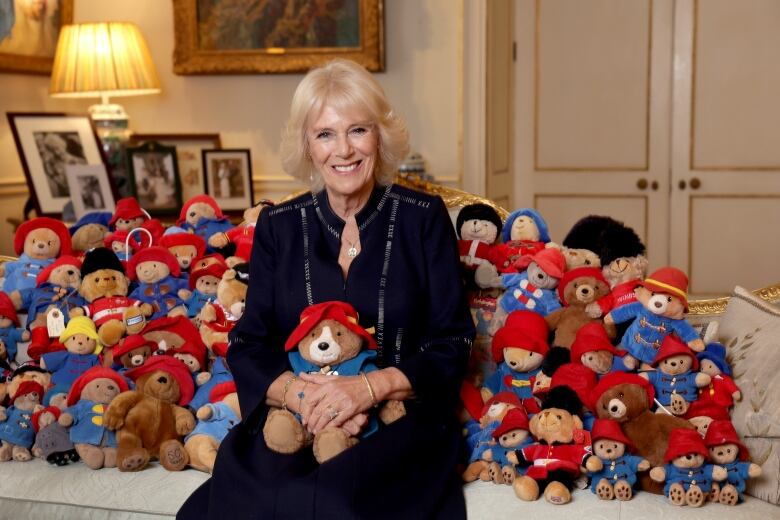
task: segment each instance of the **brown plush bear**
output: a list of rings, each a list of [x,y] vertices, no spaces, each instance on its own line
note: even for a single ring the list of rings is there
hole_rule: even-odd
[[[200,331],[203,342],[211,349],[215,343],[227,343],[227,334],[231,331],[235,324],[242,315],[244,310],[249,278],[249,266],[245,263],[241,263],[224,272],[217,288],[217,302],[205,304],[199,313],[198,318],[201,324]]]
[[[570,349],[578,331],[582,326],[595,320],[587,315],[585,309],[591,303],[609,294],[609,288],[599,269],[594,267],[579,267],[565,273],[558,286],[559,297],[564,307],[554,311],[544,317],[550,329],[555,331],[553,346],[558,346]],[[609,337],[614,338],[616,333],[615,325],[605,325]]]
[[[154,342],[147,339],[141,334],[134,334],[124,338],[113,350],[113,354],[114,362],[120,364],[127,369],[131,369],[143,365],[146,360],[152,356],[157,349],[158,345]]]
[[[144,302],[152,306],[153,310],[151,320],[166,316],[172,317],[180,315],[186,315],[187,311],[184,301],[191,295],[190,290],[178,288],[179,284],[177,278],[181,275],[179,264],[173,254],[162,246],[150,246],[142,249],[131,258],[127,265],[129,278],[139,283],[129,296],[134,299]]]
[[[572,248],[564,246],[560,248],[566,262],[566,270],[570,271],[579,267],[595,267],[597,268],[601,266],[600,258],[596,253],[588,249],[582,248]]]
[[[4,278],[2,289],[6,294],[14,291],[34,288],[37,275],[54,261],[59,255],[71,255],[71,240],[67,229],[62,222],[48,217],[38,217],[22,223],[15,232],[13,244],[15,253],[20,256],[18,260],[0,263],[0,278]]]
[[[189,269],[195,259],[202,257],[205,252],[206,245],[202,238],[194,234],[186,232],[182,229],[174,226],[167,229],[160,240],[160,245],[168,250],[176,259],[181,270],[185,271]]]
[[[33,445],[35,438],[35,434],[32,424],[32,416],[34,412],[44,408],[40,405],[44,390],[41,385],[33,381],[24,381],[12,395],[9,408],[0,407],[0,440],[3,444],[0,448],[0,462],[6,462],[12,458],[16,461],[29,461],[32,457],[29,450]]]
[[[117,201],[115,211],[109,223],[109,227],[119,230],[129,231],[139,227],[149,218],[147,213],[141,208],[137,200],[132,197],[126,197]]]
[[[198,422],[195,428],[185,439],[185,447],[190,458],[189,465],[198,470],[212,473],[219,445],[230,429],[241,421],[241,417],[238,398],[235,383],[231,381],[215,385],[209,395],[209,403],[199,408],[196,414]]]
[[[76,252],[85,252],[104,245],[104,239],[111,234],[107,226],[97,222],[90,222],[79,227],[72,235],[72,249]]]
[[[127,372],[127,376],[136,382],[136,390],[124,392],[115,398],[105,415],[104,422],[107,428],[117,431],[117,467],[122,471],[139,471],[146,467],[151,458],[158,458],[167,470],[176,471],[183,469],[189,462],[189,457],[180,439],[195,428],[195,419],[185,407],[189,403],[194,391],[194,385],[188,370],[182,362],[170,356],[153,356],[143,365]]]
[[[309,306],[302,312],[299,325],[290,335],[285,345],[293,373],[319,373],[335,376],[357,376],[377,369],[374,363],[376,344],[372,336],[358,324],[357,313],[352,306],[343,302],[331,301]],[[343,429],[335,427],[324,428],[312,438],[293,413],[286,409],[275,409],[268,414],[263,432],[267,447],[279,453],[295,453],[313,441],[313,452],[317,461],[323,463],[357,443],[358,439],[347,434]],[[386,425],[406,414],[401,401],[388,401],[378,415]],[[378,429],[377,417],[372,416],[360,437],[369,435]]]

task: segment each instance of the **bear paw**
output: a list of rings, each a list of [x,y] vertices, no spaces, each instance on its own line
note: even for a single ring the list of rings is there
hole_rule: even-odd
[[[612,500],[614,497],[614,491],[612,485],[605,479],[601,479],[598,484],[596,488],[596,493],[598,497],[602,500]]]
[[[668,496],[670,501],[673,505],[682,506],[686,504],[686,496],[685,491],[682,485],[678,483],[672,485],[669,489],[669,494]]]
[[[695,507],[699,507],[703,505],[705,500],[705,495],[701,489],[698,485],[691,485],[686,494],[686,501],[689,506]]]
[[[729,484],[724,487],[720,492],[718,502],[724,505],[733,506],[737,504],[739,500],[739,495],[735,487]]]
[[[307,444],[307,440],[308,436],[304,428],[298,420],[289,411],[278,409],[270,411],[263,429],[263,434],[266,444],[272,451],[285,454],[295,453]]]
[[[117,466],[120,471],[129,472],[140,471],[149,463],[149,455],[146,449],[140,447],[130,450],[122,456],[117,458]]]
[[[670,404],[669,409],[673,414],[677,416],[681,416],[685,414],[689,407],[689,403],[682,397],[678,394],[673,394],[671,400]]]
[[[500,466],[495,462],[491,462],[488,466],[488,473],[491,481],[497,484],[503,484],[504,482]]]
[[[710,492],[708,495],[708,501],[713,502],[718,502],[719,498],[720,490],[720,486],[718,482],[713,482],[711,488]]]
[[[556,505],[562,505],[571,501],[571,494],[568,488],[560,482],[556,481],[551,481],[545,489],[544,496],[549,503]]]
[[[340,428],[332,427],[327,427],[314,436],[313,449],[315,459],[321,464],[336,456],[350,447],[357,443],[357,439],[348,435],[345,431]]]
[[[504,483],[508,485],[512,485],[516,477],[516,471],[514,467],[510,466],[504,466],[502,469],[502,475]]]
[[[405,407],[402,401],[396,400],[388,400],[379,412],[379,417],[383,424],[387,425],[392,423],[406,415]]]
[[[102,324],[98,330],[98,335],[101,342],[104,346],[112,346],[117,344],[124,334],[126,330],[124,324],[118,320],[112,319]]]
[[[189,462],[189,457],[183,445],[177,440],[167,440],[160,446],[159,457],[161,463],[168,471],[179,471],[185,468]]]
[[[32,456],[28,449],[21,446],[14,446],[12,450],[12,454],[13,460],[23,462],[31,460]]]
[[[524,501],[534,501],[538,499],[539,495],[539,490],[538,483],[530,477],[525,475],[516,479],[513,484],[513,490],[518,498]]]
[[[633,495],[633,491],[631,487],[626,480],[621,480],[615,483],[614,490],[615,496],[618,500],[622,501],[626,501],[631,499]]]
[[[141,332],[145,326],[146,320],[144,315],[144,311],[141,307],[131,306],[124,311],[123,320],[128,334],[137,334]]]

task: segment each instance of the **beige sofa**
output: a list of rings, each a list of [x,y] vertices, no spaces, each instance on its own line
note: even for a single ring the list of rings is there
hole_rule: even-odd
[[[81,463],[56,468],[38,459],[26,463],[10,462],[0,464],[0,518],[31,519],[152,519],[171,518],[189,494],[207,479],[208,475],[191,469],[176,473],[166,471],[156,463],[139,473],[122,473],[115,469],[91,470]],[[780,285],[759,291],[754,295],[742,290],[732,298],[691,302],[691,321],[698,326],[719,320],[730,348],[739,351],[735,364],[735,376],[746,397],[735,410],[735,425],[739,419],[745,426],[740,432],[753,453],[755,461],[764,465],[765,476],[749,490],[760,496],[778,501],[778,475],[780,471],[780,420],[776,414],[780,414],[780,378],[774,384],[758,382],[780,372],[780,309],[765,303],[780,299]],[[491,483],[476,482],[464,486],[469,518],[480,519],[509,518],[525,515],[550,520],[557,518],[679,518],[780,519],[780,507],[750,496],[736,508],[710,503],[697,510],[671,506],[664,497],[640,492],[629,502],[601,501],[587,489],[574,491],[572,503],[565,506],[554,506],[542,500],[532,503],[523,502],[516,498],[511,487]],[[461,205],[484,200],[470,194],[406,178],[403,183],[426,191],[440,194],[452,210],[453,219]],[[758,368],[745,362],[760,354]],[[22,360],[26,354],[25,345],[19,349]],[[774,356],[769,356],[773,340],[775,345]],[[747,385],[741,378],[754,378]],[[764,344],[757,344],[764,334]]]

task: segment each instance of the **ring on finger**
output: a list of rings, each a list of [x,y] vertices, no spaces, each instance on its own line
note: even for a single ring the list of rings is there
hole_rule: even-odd
[[[334,420],[340,413],[340,411],[335,409],[331,406],[327,406],[327,414],[330,419],[330,420]]]

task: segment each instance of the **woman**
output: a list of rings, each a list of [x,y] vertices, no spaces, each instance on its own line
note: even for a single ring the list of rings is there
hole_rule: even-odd
[[[312,192],[261,213],[251,256],[250,283],[246,311],[232,333],[228,359],[237,385],[243,420],[222,442],[212,479],[199,488],[180,510],[179,518],[215,517],[246,518],[464,518],[464,498],[455,468],[460,432],[454,411],[474,332],[459,280],[458,252],[453,228],[442,200],[391,184],[398,163],[408,149],[405,125],[392,111],[379,84],[361,65],[338,59],[309,73],[297,87],[282,144],[284,170],[311,182]],[[362,327],[375,327],[379,369],[363,377],[337,377],[291,373],[283,345],[305,306],[328,300],[344,300],[356,307]],[[328,426],[340,427],[352,435],[360,432],[374,403],[390,399],[404,400],[407,415],[319,466],[308,449],[293,455],[274,454],[264,444],[262,429],[269,407],[287,404],[313,434]]]

